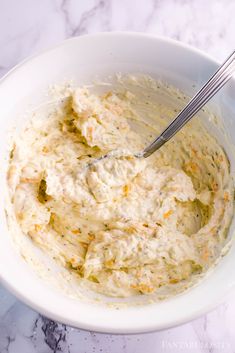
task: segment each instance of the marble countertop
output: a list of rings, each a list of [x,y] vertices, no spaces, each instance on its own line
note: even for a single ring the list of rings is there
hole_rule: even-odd
[[[235,23],[234,19],[235,7],[235,0],[98,0],[0,0],[0,77],[13,66],[26,57],[56,44],[66,38],[73,36],[100,31],[127,30],[153,33],[170,37],[188,43],[205,51],[222,61],[235,47]],[[225,303],[212,312],[194,321],[173,329],[144,335],[125,335],[115,336],[77,330],[55,322],[43,317],[20,302],[4,288],[0,287],[0,353],[48,353],[52,352],[77,353],[125,353],[182,352],[235,353],[235,306],[234,293],[232,293]]]

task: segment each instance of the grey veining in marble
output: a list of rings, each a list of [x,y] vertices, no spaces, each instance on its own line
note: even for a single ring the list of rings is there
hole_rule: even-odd
[[[58,43],[64,39],[73,36],[100,31],[141,31],[170,37],[192,45],[207,52],[222,61],[235,47],[235,0],[229,0],[0,0],[0,77],[20,61],[25,58]],[[0,287],[0,353],[49,353],[53,352],[76,353],[137,353],[174,352],[229,353],[235,353],[235,306],[234,293],[232,293],[225,303],[212,312],[190,323],[168,330],[150,334],[129,336],[125,335],[116,336],[92,333],[74,329],[52,321],[38,314],[18,301],[6,290]]]

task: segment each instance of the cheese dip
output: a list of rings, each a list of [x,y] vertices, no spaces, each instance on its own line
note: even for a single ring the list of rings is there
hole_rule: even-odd
[[[156,293],[162,288],[174,287],[182,283],[181,290],[197,276],[206,272],[215,262],[223,249],[233,212],[233,186],[228,160],[222,148],[196,118],[186,126],[168,143],[148,159],[134,158],[133,154],[140,151],[168,122],[155,112],[155,124],[146,124],[135,107],[137,97],[128,91],[118,92],[110,91],[100,94],[94,94],[86,88],[70,88],[67,98],[59,102],[49,117],[38,116],[30,121],[15,141],[11,152],[7,177],[12,208],[22,232],[55,260],[77,276],[77,283],[83,283],[92,290],[113,297],[120,297]],[[162,114],[172,118],[176,114],[165,106],[160,106]],[[111,151],[113,155],[96,163],[90,163],[95,159]]]

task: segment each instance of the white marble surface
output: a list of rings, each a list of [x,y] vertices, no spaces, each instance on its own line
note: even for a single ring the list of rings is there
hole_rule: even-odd
[[[126,30],[148,32],[166,36],[188,43],[204,50],[221,60],[235,48],[235,0],[99,0],[0,0],[0,77],[21,60],[30,55],[57,43],[66,38],[77,35],[99,31]],[[82,352],[93,353],[125,353],[182,352],[235,353],[235,306],[234,293],[232,293],[225,303],[209,314],[183,326],[160,332],[143,335],[125,336],[102,335],[73,329],[46,319],[22,304],[4,289],[0,287],[0,353],[47,353],[51,352],[78,353]]]

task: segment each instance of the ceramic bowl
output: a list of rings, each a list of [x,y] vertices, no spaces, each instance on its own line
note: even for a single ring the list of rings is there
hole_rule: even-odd
[[[0,278],[3,284],[15,295],[26,304],[48,317],[58,321],[78,328],[109,333],[140,333],[163,329],[184,323],[206,313],[221,302],[234,285],[235,281],[235,247],[234,242],[228,253],[210,274],[196,286],[187,291],[168,300],[146,305],[121,307],[118,309],[112,306],[91,304],[78,299],[73,299],[45,284],[44,280],[38,277],[17,251],[6,223],[4,194],[6,190],[5,175],[6,160],[8,151],[7,140],[7,132],[12,126],[21,126],[24,111],[29,105],[33,107],[40,102],[50,84],[57,83],[70,78],[75,78],[81,84],[91,82],[96,76],[103,77],[119,72],[128,73],[145,73],[169,83],[191,95],[205,82],[218,66],[217,62],[210,57],[199,51],[175,41],[150,35],[131,33],[101,33],[70,39],[55,47],[39,55],[28,59],[11,70],[0,82],[0,181],[1,185],[0,212]],[[223,121],[226,132],[230,139],[235,143],[235,82],[231,81],[216,97],[211,104],[211,108]],[[226,147],[226,151],[229,155],[232,171],[235,163],[233,152]],[[229,237],[234,233],[234,222],[232,222]],[[221,138],[220,144],[225,145],[225,139]]]

